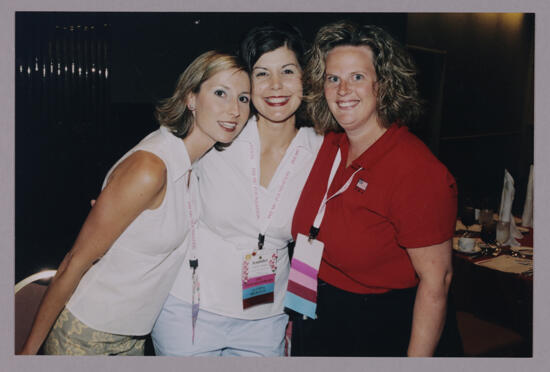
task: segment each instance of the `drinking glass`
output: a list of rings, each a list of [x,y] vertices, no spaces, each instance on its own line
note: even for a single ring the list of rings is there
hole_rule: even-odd
[[[493,221],[493,210],[489,209],[481,209],[479,213],[479,222],[481,225],[489,223],[492,221]]]
[[[467,228],[475,223],[475,210],[473,207],[469,206],[465,206],[462,210],[461,215],[461,220],[463,224],[466,228],[467,231],[469,229]]]
[[[498,250],[500,251],[509,238],[510,232],[510,222],[508,222],[498,221],[496,227],[496,241]]]
[[[481,228],[480,236],[483,242],[487,244],[495,244],[496,238],[496,221],[490,220],[492,221],[484,222],[482,223]]]

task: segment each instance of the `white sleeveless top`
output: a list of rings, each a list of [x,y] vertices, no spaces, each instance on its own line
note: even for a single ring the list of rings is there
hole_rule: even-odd
[[[277,197],[279,201],[266,233],[264,247],[278,250],[276,278],[274,285],[274,302],[243,309],[241,271],[243,254],[257,247],[260,222],[256,215],[252,184],[250,153],[253,148],[256,165],[259,170],[260,144],[257,122],[253,116],[232,144],[222,152],[210,151],[198,161],[196,168],[199,180],[202,212],[197,233],[197,256],[199,260],[198,273],[200,281],[200,308],[217,314],[240,319],[259,319],[283,313],[283,303],[289,272],[289,258],[286,246],[291,238],[291,224],[297,202],[324,137],[316,134],[312,128],[301,128],[293,140],[267,188],[258,185],[258,204],[261,214],[265,215]],[[191,303],[192,287],[190,266],[184,262],[170,293],[181,300]],[[282,182],[286,183],[281,193]],[[184,244],[190,244],[190,238]]]
[[[167,170],[167,183],[166,192],[161,205],[153,210],[146,210],[139,215],[113,244],[104,256],[86,272],[67,305],[72,314],[89,327],[106,332],[125,335],[144,335],[150,332],[179,270],[182,265],[186,250],[181,244],[190,230],[190,219],[187,207],[188,199],[193,202],[193,218],[197,221],[199,213],[197,183],[195,175],[191,174],[189,188],[187,184],[191,163],[183,140],[175,136],[166,127],[161,127],[146,137],[137,145],[122,157],[108,173],[103,184],[103,188],[111,172],[120,162],[134,152],[139,150],[151,152],[163,160]]]

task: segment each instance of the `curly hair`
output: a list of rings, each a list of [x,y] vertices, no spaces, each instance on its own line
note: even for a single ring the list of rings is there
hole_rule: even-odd
[[[314,123],[317,130],[322,133],[342,130],[331,113],[324,96],[324,88],[326,61],[327,54],[337,46],[368,46],[373,53],[373,63],[376,74],[376,111],[382,126],[388,128],[394,121],[399,125],[411,123],[417,119],[422,111],[422,107],[416,83],[416,69],[409,55],[403,47],[385,31],[377,26],[369,25],[361,26],[348,21],[339,21],[322,27],[316,35],[312,46],[307,56],[308,60],[305,71],[304,87],[306,92],[307,111]]]
[[[161,100],[155,109],[154,115],[159,124],[168,128],[176,136],[183,139],[191,132],[194,120],[194,116],[187,106],[187,99],[191,93],[198,94],[203,83],[219,72],[233,69],[249,73],[244,63],[236,56],[230,54],[217,51],[209,51],[202,54],[193,61],[178,78],[174,92],[171,97]],[[221,150],[227,144],[216,143],[214,146],[217,150]]]

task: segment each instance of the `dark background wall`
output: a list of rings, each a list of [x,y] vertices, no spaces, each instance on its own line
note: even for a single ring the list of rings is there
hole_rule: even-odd
[[[514,212],[521,217],[529,171],[529,166],[533,161],[533,135],[534,131],[533,96],[534,14],[494,14],[451,13],[447,14],[408,14],[407,43],[444,51],[446,56],[439,148],[438,156],[449,168],[457,180],[462,197],[469,198],[477,205],[487,203],[494,209],[498,208],[505,167],[515,179],[516,193]]]
[[[55,268],[70,247],[89,210],[89,200],[98,194],[105,174],[113,162],[156,126],[152,115],[155,102],[171,94],[177,76],[201,52],[215,48],[234,49],[243,33],[251,27],[267,22],[285,21],[299,26],[309,43],[320,25],[343,18],[382,26],[403,43],[408,44],[420,70],[420,86],[428,105],[424,120],[413,129],[456,176],[462,198],[468,197],[476,205],[484,200],[498,208],[504,168],[508,168],[516,179],[516,213],[520,214],[529,166],[533,158],[533,53],[534,15],[361,13],[346,14],[302,13],[19,13],[16,19],[16,281],[44,268]]]

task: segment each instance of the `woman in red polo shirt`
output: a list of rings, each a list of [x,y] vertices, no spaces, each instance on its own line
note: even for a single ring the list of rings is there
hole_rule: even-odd
[[[450,240],[453,234],[456,217],[456,185],[452,176],[423,143],[403,126],[418,117],[420,108],[413,64],[403,48],[383,30],[374,26],[360,26],[347,22],[338,22],[321,28],[315,38],[306,72],[306,84],[311,98],[308,110],[313,119],[326,133],[324,141],[301,196],[294,216],[293,235],[302,234],[310,244],[321,242],[324,246],[318,276],[316,319],[300,319],[294,322],[293,355],[402,356],[432,356],[437,345],[445,322],[447,294],[452,274]],[[299,284],[294,283],[288,289],[300,294]],[[301,248],[297,244],[295,258]],[[308,252],[307,242],[303,252]]]

